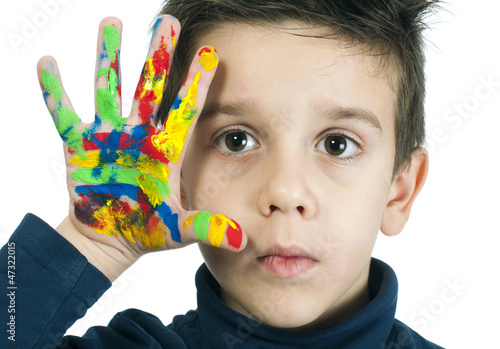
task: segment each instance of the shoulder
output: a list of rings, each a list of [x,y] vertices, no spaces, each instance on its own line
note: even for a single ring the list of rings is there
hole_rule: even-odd
[[[400,321],[395,319],[390,335],[386,343],[385,349],[405,348],[406,349],[443,349],[443,348],[427,340],[420,335],[409,327]]]

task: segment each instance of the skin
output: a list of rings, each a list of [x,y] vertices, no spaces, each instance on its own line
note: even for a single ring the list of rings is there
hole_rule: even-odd
[[[202,116],[189,146],[182,172],[184,204],[187,209],[209,209],[226,213],[237,219],[248,235],[248,245],[239,255],[200,244],[201,251],[210,270],[221,286],[222,299],[229,307],[274,327],[317,329],[342,320],[356,312],[369,302],[367,287],[371,254],[379,229],[390,236],[399,233],[408,217],[412,202],[423,184],[427,170],[427,156],[424,150],[416,152],[409,170],[392,179],[395,150],[394,122],[396,94],[386,73],[379,73],[377,60],[345,46],[345,42],[296,36],[281,28],[227,24],[199,39],[216,47],[220,57],[220,65],[208,95],[205,110],[210,112]],[[314,266],[306,272],[289,279],[275,278],[256,261],[274,245],[302,247],[315,261]],[[330,131],[346,138],[349,146],[341,156],[333,156],[324,150],[325,138]],[[247,144],[239,153],[227,147],[224,133],[229,130],[247,138]],[[339,108],[363,109],[374,117],[373,123],[357,116],[340,118]],[[302,34],[322,34],[317,31],[299,29],[292,32]],[[301,25],[288,22],[286,28]]]

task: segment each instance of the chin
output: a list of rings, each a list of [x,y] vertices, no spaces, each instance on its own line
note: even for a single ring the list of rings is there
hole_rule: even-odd
[[[271,303],[270,300],[266,300],[261,303],[261,307],[256,308],[251,310],[251,312],[258,320],[266,325],[279,328],[305,330],[316,328],[321,317],[322,313],[319,309],[315,309],[318,305],[316,301],[313,300],[308,303],[294,299],[286,299],[283,297],[279,304]],[[253,304],[256,304],[255,299]]]

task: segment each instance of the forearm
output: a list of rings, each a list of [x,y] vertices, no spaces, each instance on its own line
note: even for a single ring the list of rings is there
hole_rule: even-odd
[[[5,246],[0,251],[1,268],[0,273],[1,282],[7,295],[0,298],[1,323],[8,327],[9,332],[4,331],[0,343],[6,343],[0,347],[35,348],[54,347],[59,344],[67,328],[84,315],[87,310],[111,285],[107,277],[98,270],[72,245],[44,222],[32,215],[27,215]]]

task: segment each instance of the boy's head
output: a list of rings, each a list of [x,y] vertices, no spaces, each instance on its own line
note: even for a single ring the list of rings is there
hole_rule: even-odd
[[[208,266],[221,286],[221,297],[232,308],[274,326],[316,328],[345,318],[365,305],[369,299],[367,285],[370,256],[379,229],[389,236],[399,233],[406,222],[412,204],[426,178],[427,156],[421,148],[424,141],[423,101],[424,93],[422,18],[433,2],[421,0],[400,1],[172,0],[161,11],[178,18],[182,25],[170,79],[159,116],[164,118],[174,100],[196,50],[203,44],[213,45],[219,52],[220,64],[187,152],[183,169],[184,204],[190,209],[205,209],[222,212],[237,220],[248,234],[248,246],[238,254],[200,245]]]

